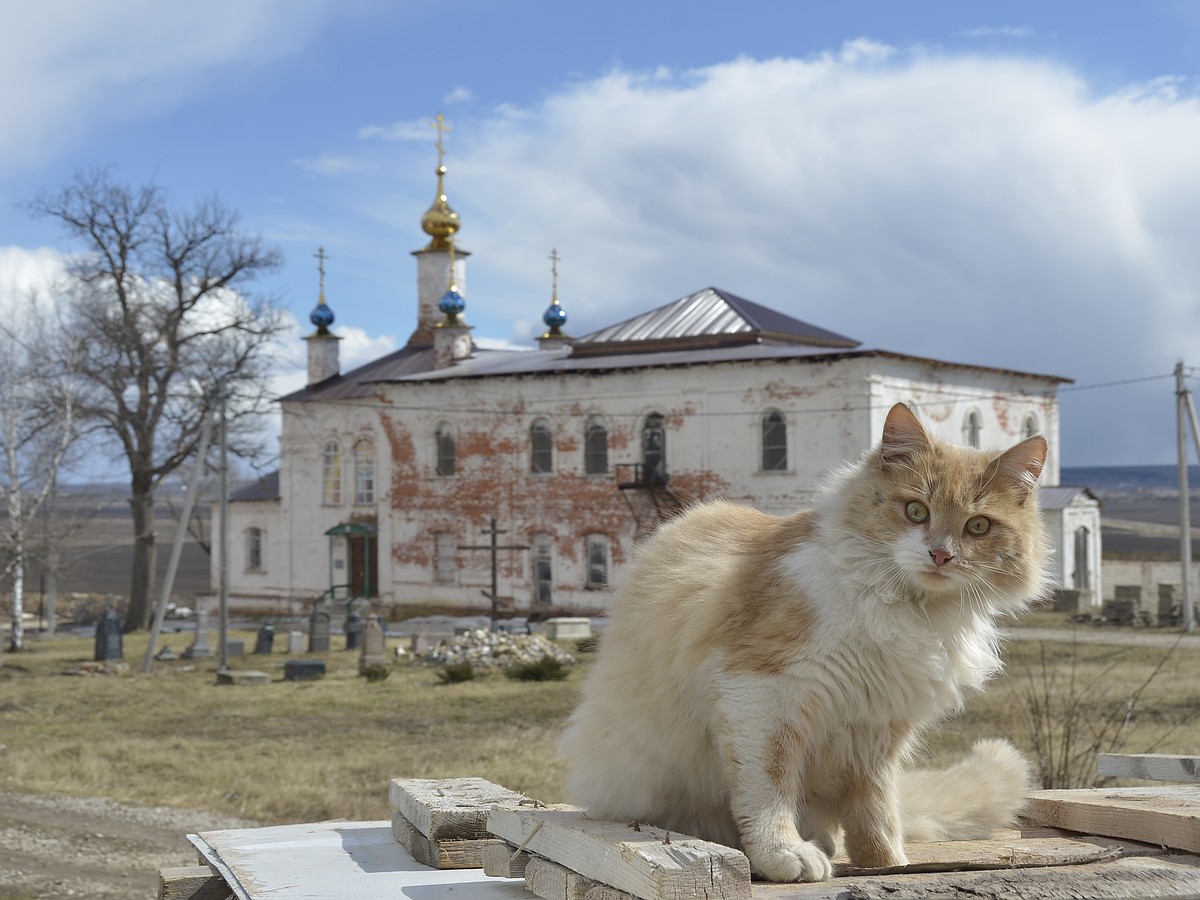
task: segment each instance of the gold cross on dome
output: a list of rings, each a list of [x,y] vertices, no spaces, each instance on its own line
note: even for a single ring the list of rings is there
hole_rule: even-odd
[[[552,295],[556,296],[557,278],[557,263],[561,258],[557,253],[556,248],[552,248],[552,251],[549,257],[552,263]]]
[[[440,168],[444,163],[444,134],[452,129],[445,121],[443,114],[439,111],[434,122],[429,123],[431,127],[435,128],[438,133],[436,145],[438,152],[438,164]]]
[[[313,256],[318,259],[319,263],[318,267],[320,279],[320,285],[323,289],[325,282],[325,271],[324,264],[325,260],[329,258],[323,248],[324,247],[319,247],[317,252]]]

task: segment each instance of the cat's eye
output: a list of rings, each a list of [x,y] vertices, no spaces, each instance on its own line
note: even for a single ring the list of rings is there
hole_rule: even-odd
[[[990,531],[992,525],[991,520],[984,516],[974,516],[966,522],[966,530],[970,535],[978,537],[985,535]]]
[[[905,507],[905,514],[907,519],[914,524],[924,524],[929,518],[929,511],[926,505],[919,501],[914,500],[907,503]]]

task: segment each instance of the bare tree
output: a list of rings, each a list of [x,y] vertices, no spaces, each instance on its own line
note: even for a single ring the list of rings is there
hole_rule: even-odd
[[[161,483],[195,453],[203,420],[215,409],[219,384],[225,385],[231,413],[230,439],[251,453],[267,403],[265,352],[283,326],[273,300],[252,295],[248,289],[257,278],[280,264],[280,253],[240,228],[237,216],[215,199],[205,199],[186,211],[172,210],[163,191],[152,183],[132,187],[115,181],[108,169],[82,173],[57,193],[39,195],[30,205],[34,214],[56,219],[82,247],[67,269],[73,287],[72,326],[83,347],[81,370],[87,391],[80,412],[98,422],[118,443],[128,463],[135,543],[126,631],[148,627],[155,558],[155,493]]]
[[[0,326],[0,428],[0,492],[6,517],[0,525],[0,535],[7,557],[2,574],[11,577],[12,593],[10,650],[24,649],[24,587],[26,568],[30,561],[34,521],[56,486],[59,469],[71,445],[79,436],[77,356],[69,344],[63,342],[53,317],[43,314],[34,295],[24,305],[6,311],[6,323]]]

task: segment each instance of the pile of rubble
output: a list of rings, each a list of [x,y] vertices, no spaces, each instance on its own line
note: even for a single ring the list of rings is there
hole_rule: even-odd
[[[417,655],[418,661],[432,665],[453,665],[469,661],[476,670],[504,669],[516,665],[535,663],[547,656],[567,665],[575,663],[574,657],[541,635],[517,634],[490,631],[485,629],[475,629],[449,638]]]

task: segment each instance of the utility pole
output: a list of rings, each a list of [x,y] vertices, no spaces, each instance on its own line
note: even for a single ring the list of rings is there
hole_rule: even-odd
[[[220,458],[220,519],[219,546],[220,565],[219,572],[219,639],[218,672],[224,672],[227,668],[228,619],[229,545],[228,506],[228,460],[226,411],[227,387],[225,381],[218,381],[218,403]]]
[[[1188,633],[1195,629],[1195,621],[1191,579],[1191,537],[1187,439],[1187,430],[1190,422],[1198,448],[1200,448],[1200,433],[1197,434],[1194,407],[1184,379],[1183,361],[1178,361],[1176,367],[1178,476],[1180,499],[1180,547],[1182,596],[1181,605],[1184,629]]]
[[[498,550],[529,550],[528,545],[498,545],[497,540],[498,536],[509,532],[497,528],[497,520],[494,516],[490,518],[490,528],[483,530],[483,534],[490,535],[490,543],[485,545],[461,545],[456,549],[463,550],[489,550],[491,555],[491,592],[480,590],[484,596],[489,598],[491,602],[491,630],[496,630],[498,607]]]

